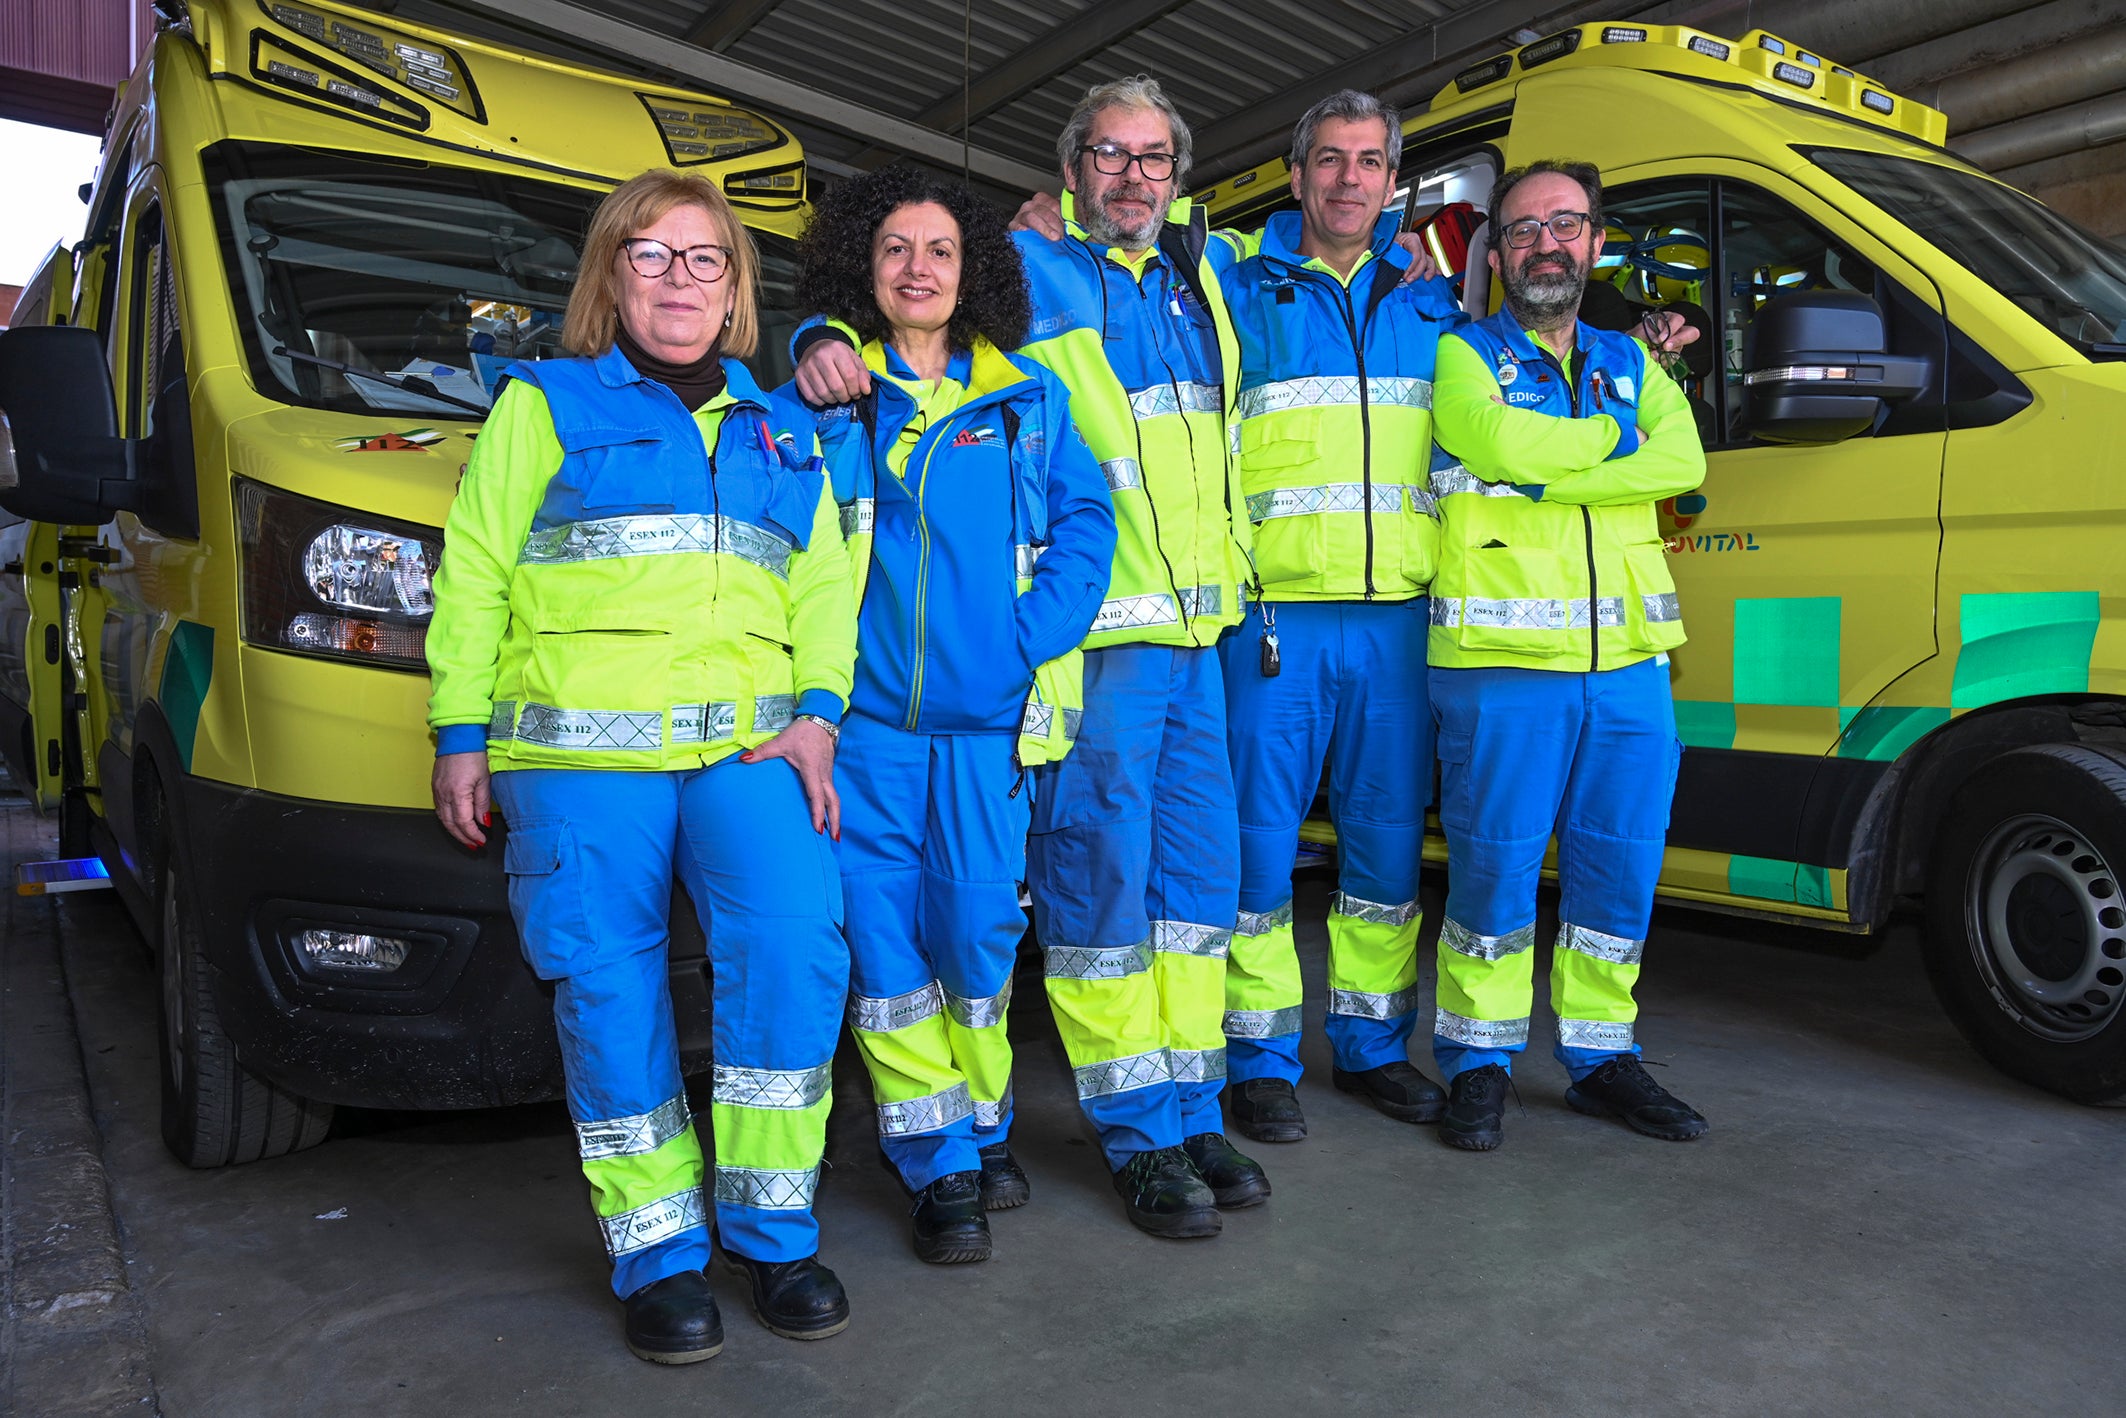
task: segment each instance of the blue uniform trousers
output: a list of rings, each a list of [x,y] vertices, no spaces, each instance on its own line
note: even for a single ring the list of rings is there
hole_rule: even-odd
[[[1427,599],[1394,603],[1328,602],[1257,603],[1220,645],[1240,824],[1241,869],[1240,914],[1229,969],[1225,1021],[1229,1078],[1300,1078],[1300,978],[1292,931],[1292,869],[1302,823],[1311,808],[1327,761],[1329,806],[1337,837],[1338,891],[1331,905],[1327,1031],[1336,1066],[1353,1072],[1405,1061],[1419,1003],[1417,992],[1418,882],[1425,810],[1431,798],[1433,721],[1426,688]],[[1265,620],[1275,623],[1281,672],[1261,673]]]
[[[1617,1055],[1638,1053],[1632,988],[1639,973],[1680,757],[1665,655],[1616,670],[1588,673],[1509,668],[1433,669],[1430,679],[1441,768],[1441,819],[1449,845],[1450,891],[1439,941],[1439,1002],[1434,1053],[1445,1076],[1488,1064],[1506,1065],[1526,1047],[1531,1009],[1536,889],[1547,846],[1555,835],[1561,895],[1550,987],[1559,1028],[1554,1053],[1576,1081]]]
[[[751,1259],[782,1262],[816,1254],[819,1236],[811,1208],[819,1173],[833,1057],[848,981],[848,953],[840,932],[841,891],[830,842],[812,829],[799,778],[786,762],[744,764],[733,756],[711,767],[679,772],[524,769],[495,773],[492,790],[507,824],[505,864],[521,945],[536,973],[552,982],[569,1106],[620,1297],[665,1276],[702,1268],[710,1254],[701,1160],[682,1082],[668,981],[668,926],[675,870],[691,895],[708,940],[714,1006],[714,1223],[726,1249]]]
[[[1016,764],[1014,734],[932,735],[908,732],[854,711],[844,719],[835,773],[843,810],[840,856],[852,965],[850,1024],[872,1078],[883,1148],[910,1189],[921,1189],[943,1175],[980,1169],[977,1148],[1006,1140],[1009,1128],[1011,1055],[1005,1030],[1012,972],[1026,920],[1019,902],[1031,793]]]
[[[1178,1145],[1186,1136],[1224,1130],[1217,1098],[1226,1071],[1221,1023],[1225,961],[1237,912],[1238,876],[1237,819],[1226,743],[1224,697],[1214,650],[1208,648],[1125,645],[1085,653],[1083,722],[1070,756],[1039,769],[1029,847],[1029,882],[1050,996],[1084,1109],[1097,1128],[1111,1169],[1141,1152]]]

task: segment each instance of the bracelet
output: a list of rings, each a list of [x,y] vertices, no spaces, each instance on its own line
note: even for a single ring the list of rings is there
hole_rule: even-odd
[[[837,746],[841,733],[841,726],[821,715],[810,713],[798,713],[795,719],[810,722],[823,729]]]

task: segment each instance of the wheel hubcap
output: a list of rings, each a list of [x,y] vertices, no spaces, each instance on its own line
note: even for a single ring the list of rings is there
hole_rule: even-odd
[[[2126,1004],[2126,910],[2114,867],[2077,829],[2047,815],[2027,814],[2003,822],[1988,835],[1979,851],[1970,880],[1967,911],[1974,964],[2000,1002],[2030,1032],[2048,1040],[2068,1042],[2089,1038],[2104,1029]]]

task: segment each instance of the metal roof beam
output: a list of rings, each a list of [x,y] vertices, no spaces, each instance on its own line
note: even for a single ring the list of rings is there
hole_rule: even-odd
[[[1348,87],[1372,91],[1391,101],[1420,94],[1426,97],[1462,67],[1511,47],[1505,37],[1526,26],[1546,33],[1597,18],[1624,20],[1648,6],[1628,0],[1595,0],[1561,4],[1559,0],[1488,0],[1468,7],[1393,39],[1354,59],[1336,63],[1238,112],[1196,131],[1196,185],[1204,185],[1263,160],[1314,102],[1333,90]]]
[[[912,153],[950,169],[966,162],[969,171],[1010,190],[1030,192],[1054,181],[1050,173],[978,146],[964,146],[959,138],[861,105],[685,43],[673,37],[615,19],[564,0],[440,0],[444,5],[544,31],[633,65],[647,65],[742,102],[755,104],[790,118]]]
[[[719,53],[726,51],[779,6],[781,0],[725,0],[711,8],[710,12],[689,26],[683,36],[687,43]]]
[[[1177,9],[1188,0],[1102,0],[1025,44],[975,81],[964,95],[956,91],[940,98],[917,116],[916,122],[953,132],[1016,100],[1029,91]],[[967,117],[963,120],[963,96]]]

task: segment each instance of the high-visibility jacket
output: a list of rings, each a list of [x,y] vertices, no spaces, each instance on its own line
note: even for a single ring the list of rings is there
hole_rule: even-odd
[[[1410,257],[1395,242],[1400,213],[1383,215],[1368,253],[1347,279],[1324,263],[1300,254],[1301,213],[1272,215],[1257,254],[1226,270],[1222,280],[1240,344],[1239,457],[1260,593],[1264,600],[1410,599],[1423,594],[1434,573],[1439,531],[1428,483],[1436,348],[1441,334],[1467,322],[1449,286],[1440,278],[1404,283]]]
[[[1070,395],[1059,379],[1038,365],[979,340],[971,353],[955,354],[945,378],[964,389],[953,411],[919,426],[917,401],[897,382],[913,373],[877,341],[863,349],[874,376],[873,393],[860,403],[821,412],[818,433],[850,550],[859,608],[859,655],[850,707],[913,734],[1018,732],[1021,764],[1049,762],[1067,753],[1082,715],[1082,657],[1078,647],[1101,603],[1115,546],[1114,519],[1105,482],[1070,417]]]
[[[1624,667],[1684,643],[1680,609],[1655,518],[1654,503],[1696,488],[1704,477],[1705,458],[1687,400],[1640,343],[1624,335],[1577,324],[1575,347],[1562,361],[1502,311],[1458,330],[1440,343],[1434,434],[1451,458],[1435,460],[1431,486],[1442,516],[1441,560],[1432,587],[1429,661],[1435,667],[1516,666],[1567,671],[1598,671]]]
[[[848,557],[814,443],[810,413],[762,393],[741,364],[725,359],[726,390],[692,415],[669,389],[638,374],[616,347],[600,358],[514,364],[469,463],[447,522],[427,648],[433,684],[429,716],[443,752],[477,748],[482,725],[492,768],[678,769],[704,765],[773,737],[800,711],[840,719],[855,656],[855,612]]]

